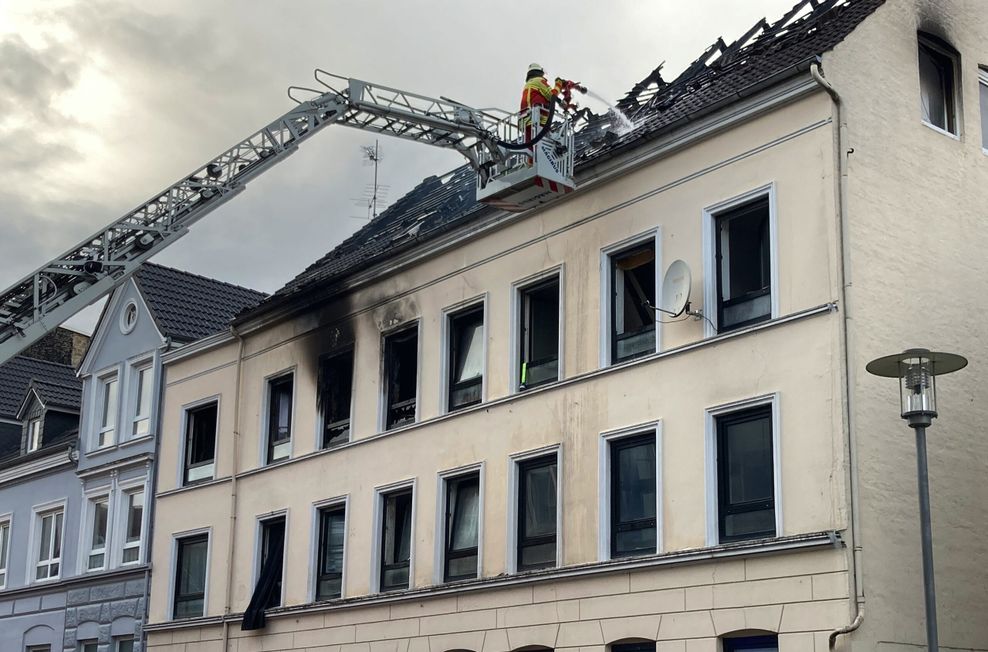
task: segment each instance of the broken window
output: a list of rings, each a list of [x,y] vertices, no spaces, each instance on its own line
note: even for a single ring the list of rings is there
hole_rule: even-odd
[[[556,561],[557,513],[557,456],[553,454],[547,456],[519,463],[518,488],[518,535],[517,566],[519,570],[529,570],[554,566]]]
[[[726,211],[715,216],[716,263],[718,308],[718,331],[724,332],[771,319],[772,305],[769,198],[767,196]]]
[[[479,474],[471,474],[446,480],[445,549],[444,581],[452,581],[476,578],[478,573],[479,482]]]
[[[293,374],[288,374],[268,381],[267,458],[267,464],[288,458],[290,454],[291,443],[293,385]]]
[[[654,241],[644,245],[639,245],[611,256],[611,280],[612,286],[611,309],[611,361],[616,363],[655,352],[655,325],[656,285],[655,246]]]
[[[341,597],[345,538],[345,506],[335,506],[319,510],[319,532],[316,586],[316,600],[323,600]]]
[[[389,591],[409,588],[410,553],[412,520],[412,491],[408,489],[382,496],[383,505],[381,543],[380,578],[380,591]]]
[[[921,38],[918,47],[922,118],[925,123],[955,135],[958,133],[955,100],[955,70],[956,62],[955,57],[942,47],[935,45],[927,38]]]
[[[385,394],[386,413],[385,418],[385,430],[416,421],[417,383],[418,330],[417,324],[410,327],[386,336],[384,343]]]
[[[264,610],[280,606],[282,599],[282,582],[284,562],[285,532],[285,517],[278,517],[261,521],[260,526],[260,544],[258,574],[254,590],[243,618],[241,629],[246,631],[260,629],[266,624]]]
[[[90,548],[87,567],[88,570],[100,570],[106,567],[106,551],[108,516],[108,497],[105,496],[90,502],[90,521],[89,525],[90,535]]]
[[[124,494],[126,507],[124,539],[121,558],[123,565],[140,561],[143,523],[144,493],[143,489],[139,489]]]
[[[202,534],[178,539],[176,554],[177,563],[174,583],[175,589],[173,604],[173,618],[185,618],[200,617],[204,615],[208,544],[208,534]]]
[[[726,542],[775,536],[774,466],[772,444],[772,410],[770,404],[717,417],[717,458],[720,542]]]
[[[482,399],[482,392],[484,365],[484,307],[480,305],[459,312],[449,316],[449,369],[448,410],[452,411],[480,403]]]
[[[184,484],[189,484],[214,478],[218,407],[216,401],[204,405],[189,409],[186,414],[186,431]]]
[[[57,579],[60,574],[63,517],[65,512],[62,508],[38,515],[38,520],[36,534],[38,543],[35,580]]]
[[[611,557],[620,557],[655,553],[657,549],[657,523],[656,440],[653,432],[646,435],[620,439],[610,443],[611,467]]]
[[[354,359],[352,350],[321,359],[319,364],[318,387],[317,391],[319,407],[322,414],[322,447],[327,448],[348,441],[350,437],[350,414],[352,394],[353,369]]]
[[[527,389],[541,384],[558,380],[559,356],[559,278],[554,278],[520,290],[521,315],[520,332],[520,366],[519,389]]]

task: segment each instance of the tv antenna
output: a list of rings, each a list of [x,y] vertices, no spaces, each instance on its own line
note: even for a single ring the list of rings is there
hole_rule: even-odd
[[[381,160],[381,154],[378,140],[375,140],[374,146],[360,146],[364,157],[365,165],[372,164],[374,168],[374,173],[373,188],[369,204],[369,209],[372,219],[377,217],[378,193],[379,189],[378,178],[379,164]]]

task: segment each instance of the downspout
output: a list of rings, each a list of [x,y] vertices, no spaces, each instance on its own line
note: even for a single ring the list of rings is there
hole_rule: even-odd
[[[157,485],[159,472],[158,463],[162,440],[162,425],[163,417],[162,413],[164,390],[166,382],[166,369],[162,356],[171,349],[171,338],[167,336],[162,346],[158,350],[156,363],[158,368],[157,387],[154,410],[155,415],[154,426],[155,439],[153,456],[151,462],[151,475],[149,487],[146,493],[146,502],[148,509],[146,541],[144,556],[145,569],[144,574],[143,609],[141,616],[141,622],[142,628],[140,636],[141,649],[146,649],[146,637],[142,627],[148,622],[149,608],[149,596],[151,576],[151,554],[153,548]]]
[[[852,150],[846,149],[846,129],[843,122],[841,97],[834,87],[822,76],[819,60],[810,65],[811,76],[833,100],[835,120],[837,124],[838,186],[837,234],[840,256],[838,266],[840,300],[843,316],[842,327],[840,331],[841,361],[844,389],[842,416],[847,435],[851,521],[852,564],[851,589],[855,597],[856,614],[850,623],[831,632],[828,640],[829,650],[835,649],[837,637],[856,631],[864,621],[863,556],[863,545],[861,541],[858,468],[856,462],[856,430],[853,425],[853,414],[850,408],[853,373],[850,354],[850,314],[847,289],[851,284],[851,269],[849,252],[846,245],[849,239],[847,228],[847,193],[848,157]]]
[[[234,399],[234,418],[232,468],[231,474],[230,514],[227,560],[227,573],[225,591],[225,600],[223,616],[223,625],[222,650],[226,651],[229,647],[230,625],[228,618],[232,608],[232,587],[237,518],[238,496],[237,486],[239,467],[240,437],[240,411],[242,367],[245,344],[244,339],[235,327],[230,327],[238,342],[238,349],[236,367],[236,381]]]

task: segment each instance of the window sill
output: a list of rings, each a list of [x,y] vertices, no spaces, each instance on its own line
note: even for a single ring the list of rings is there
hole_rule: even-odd
[[[926,121],[927,120],[921,120],[922,124],[935,132],[953,139],[959,142],[960,138],[959,134],[955,134]]]
[[[143,435],[143,436],[125,440],[121,442],[99,448],[89,451],[85,454],[87,458],[101,456],[117,450],[131,447],[150,442],[154,439],[154,435]]]
[[[159,492],[155,494],[155,498],[160,498],[212,486],[232,481],[230,476],[225,476],[219,478],[204,480]]]

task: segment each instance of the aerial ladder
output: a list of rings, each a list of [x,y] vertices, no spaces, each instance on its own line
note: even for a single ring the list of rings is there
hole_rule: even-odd
[[[432,98],[316,69],[314,76],[319,88],[290,87],[288,93],[297,106],[5,290],[0,297],[0,365],[77,313],[124,283],[146,261],[186,234],[193,223],[242,192],[248,182],[291,155],[301,143],[329,125],[338,124],[459,151],[477,173],[477,200],[500,209],[517,212],[541,205],[574,189],[573,174],[574,145],[573,126],[565,110],[556,112],[554,102],[544,127],[529,139],[519,125],[519,115],[496,109],[475,109],[446,98]],[[540,125],[542,107],[532,107],[531,124]]]

